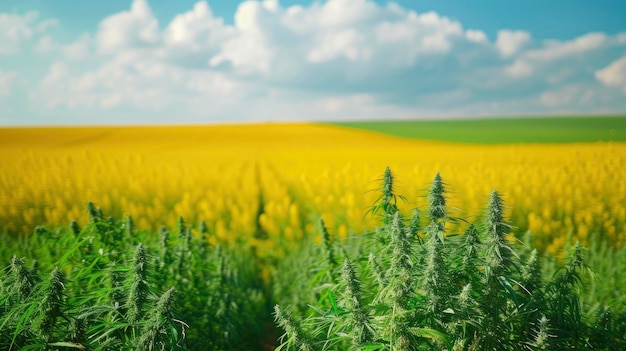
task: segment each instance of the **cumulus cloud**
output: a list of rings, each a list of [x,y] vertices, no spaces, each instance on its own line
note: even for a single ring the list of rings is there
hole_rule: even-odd
[[[39,36],[49,28],[56,25],[58,21],[54,19],[39,20],[39,13],[33,11],[23,15],[6,13],[0,13],[0,56],[5,55],[14,54],[20,51],[23,43],[28,42]]]
[[[64,64],[60,62],[54,62],[50,67],[48,72],[43,79],[41,83],[44,86],[49,86],[54,84],[58,82],[67,76],[68,72],[68,67]]]
[[[599,49],[609,43],[609,37],[603,33],[589,33],[569,41],[546,40],[542,48],[530,51],[525,54],[525,58],[533,60],[542,61],[556,60],[558,59]]]
[[[482,42],[485,37],[478,31],[471,32],[466,36],[460,23],[433,12],[419,14],[392,3],[384,7],[367,0],[330,0],[324,3],[315,3],[307,7],[295,6],[285,9],[277,6],[275,0],[260,2],[245,2],[240,5],[235,17],[234,35],[226,41],[221,51],[209,61],[214,68],[227,63],[243,74],[257,73],[277,79],[297,81],[308,78],[307,72],[313,72],[316,77],[328,75],[338,78],[337,74],[343,74],[346,79],[364,79],[401,68],[412,67],[420,58],[425,60],[449,53],[456,42]]]
[[[625,95],[626,93],[626,54],[620,58],[616,60],[606,67],[595,72],[595,78],[603,84],[608,87],[616,87],[621,88]]]
[[[40,82],[37,95],[47,107],[94,111],[148,111],[147,115],[165,118],[173,112],[188,119],[312,119],[394,117],[479,114],[530,113],[560,109],[570,105],[591,109],[609,101],[592,90],[599,88],[624,88],[624,57],[607,66],[608,61],[598,65],[597,57],[608,55],[608,49],[626,46],[626,34],[589,33],[570,40],[539,40],[522,30],[501,29],[493,42],[479,29],[466,29],[460,21],[435,12],[416,12],[392,2],[381,5],[372,0],[334,0],[284,7],[276,0],[249,0],[238,5],[233,24],[228,24],[214,13],[206,1],[199,1],[188,10],[175,16],[161,27],[146,0],[134,0],[129,9],[102,19],[95,33],[85,33],[70,43],[58,43],[51,37],[39,36],[37,46],[41,52],[58,52],[58,57]],[[33,18],[28,27],[34,34],[42,23]]]
[[[128,48],[148,46],[156,44],[160,38],[160,34],[157,20],[154,16],[146,0],[134,0],[129,11],[118,13],[106,18],[100,22],[97,37],[98,50],[104,53],[111,53]]]
[[[136,65],[144,61],[161,64],[163,71],[180,73],[186,70],[202,70],[221,83],[180,85],[182,87],[233,86],[235,81],[240,88],[248,89],[260,83],[283,89],[327,89],[332,86],[330,94],[344,93],[348,96],[370,93],[392,86],[388,75],[403,76],[421,64],[436,65],[442,71],[441,57],[452,57],[456,44],[465,45],[462,50],[488,43],[485,33],[477,30],[465,31],[460,23],[433,12],[419,14],[392,3],[382,7],[369,0],[330,0],[324,3],[314,3],[307,7],[295,6],[283,8],[274,0],[242,2],[236,11],[234,25],[226,25],[221,18],[216,17],[207,3],[203,1],[196,3],[191,10],[176,16],[161,32],[158,28],[158,23],[145,0],[135,0],[129,10],[110,16],[102,21],[95,39],[97,52],[112,57],[105,67],[121,67],[122,57],[136,56]],[[64,49],[67,57],[81,57],[89,50],[90,38],[86,35]],[[98,84],[104,89],[112,89],[104,83],[114,77],[118,79],[147,79],[126,65],[127,76],[117,75],[109,71]],[[430,79],[420,80],[425,90]],[[76,90],[74,94],[87,94],[87,90]],[[255,84],[250,84],[249,76],[257,80]],[[93,100],[93,94],[89,94],[89,101]],[[404,89],[400,84],[396,89]]]
[[[17,73],[13,71],[7,71],[7,72],[0,70],[0,97],[4,96],[8,96],[12,91],[12,85],[14,81],[17,76]]]
[[[46,35],[38,40],[38,41],[35,45],[34,49],[36,52],[43,53],[50,53],[57,49],[58,45],[51,36]]]
[[[244,99],[249,89],[241,89],[238,83],[218,72],[190,70],[174,66],[169,63],[142,57],[142,52],[127,52],[107,62],[94,71],[84,72],[74,72],[72,68],[60,62],[51,65],[48,72],[39,87],[48,107],[61,107],[109,110],[124,107],[152,111],[158,111],[172,105],[190,105],[202,100],[206,102],[205,108],[219,100],[219,104],[209,108],[219,112],[216,108],[228,102],[234,105]],[[204,110],[204,115],[214,115],[211,110]]]
[[[75,41],[68,43],[62,43],[55,40],[53,36],[47,35],[42,36],[31,48],[34,52],[41,54],[60,54],[63,59],[74,61],[83,60],[90,56],[97,54],[93,50],[96,44],[94,38],[88,33],[82,33]]]
[[[203,1],[195,4],[191,10],[175,16],[164,31],[164,39],[166,46],[191,51],[204,51],[208,49],[217,49],[222,42],[230,36],[232,30],[224,25],[223,18],[215,17],[211,9],[207,3]]]
[[[63,52],[66,58],[70,60],[80,60],[85,58],[89,56],[91,52],[94,45],[94,41],[90,34],[84,32],[77,40],[63,47]]]
[[[465,36],[468,41],[478,43],[488,43],[488,39],[486,35],[483,31],[470,29],[465,31]]]
[[[500,30],[497,35],[497,39],[495,44],[496,48],[503,57],[512,57],[523,49],[531,40],[531,36],[529,32],[518,30],[519,31],[504,30]]]
[[[511,76],[520,77],[526,77],[535,74],[540,74],[543,72],[537,72],[551,68],[553,64],[567,61],[580,60],[586,56],[611,47],[624,45],[622,37],[625,33],[620,33],[611,37],[604,33],[589,33],[568,41],[550,40],[545,40],[540,47],[527,50],[521,53],[507,69],[507,71]]]
[[[271,34],[277,33],[277,28],[272,28],[268,25],[272,23],[272,17],[277,16],[278,9],[273,1],[266,1],[261,3],[254,1],[247,1],[240,4],[235,15],[235,35],[231,38],[227,39],[222,45],[220,52],[209,60],[210,65],[214,67],[225,63],[229,63],[235,68],[244,73],[268,73],[276,54],[271,45],[277,42],[277,38]]]

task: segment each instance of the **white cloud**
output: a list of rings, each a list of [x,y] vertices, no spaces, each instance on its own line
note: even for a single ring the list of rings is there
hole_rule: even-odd
[[[130,10],[115,14],[106,18],[100,22],[97,37],[98,49],[104,53],[113,53],[120,50],[140,46],[148,46],[156,44],[160,38],[160,34],[157,20],[154,16],[146,0],[133,0]]]
[[[517,77],[525,77],[530,76],[533,72],[533,68],[531,64],[526,61],[522,60],[516,60],[516,61],[505,69],[505,70],[510,76]]]
[[[416,50],[415,55],[435,53],[448,53],[452,48],[453,42],[463,38],[463,32],[461,24],[444,17],[439,16],[437,13],[431,12],[419,15],[413,12],[406,12],[400,19],[393,22],[384,21],[377,28],[377,36],[379,43],[390,43],[394,45],[399,49],[406,45],[416,46]],[[470,36],[465,37],[467,41],[475,42],[477,32],[473,32]]]
[[[599,49],[609,43],[609,37],[603,33],[589,33],[569,41],[546,40],[542,48],[526,52],[524,57],[531,60],[544,61],[554,60]]]
[[[56,19],[46,19],[36,24],[34,28],[35,33],[44,33],[51,28],[57,26],[60,22]]]
[[[608,66],[602,69],[595,72],[595,78],[603,84],[608,87],[621,87],[625,95],[626,93],[626,55],[625,55],[613,62]]]
[[[34,48],[35,51],[41,53],[48,53],[52,52],[57,49],[58,44],[54,40],[51,36],[45,36],[41,38],[40,38]]]
[[[209,6],[206,2],[202,1],[195,4],[192,10],[178,15],[170,22],[164,33],[164,39],[166,46],[193,52],[206,52],[208,49],[215,50],[232,34],[232,29],[225,26],[222,19],[214,16]]]
[[[506,58],[511,57],[515,55],[523,49],[531,40],[531,36],[529,32],[518,30],[519,31],[504,30],[500,30],[497,35],[497,39],[495,44],[496,48],[502,56]]]
[[[93,46],[93,40],[90,34],[84,33],[74,42],[63,47],[63,52],[66,58],[70,60],[80,60],[85,58],[89,56]]]
[[[483,31],[477,30],[471,30],[471,29],[465,31],[465,36],[468,41],[481,44],[486,43],[488,43],[488,39],[486,35]]]
[[[369,0],[330,0],[323,3],[314,3],[307,7],[293,6],[285,9],[277,6],[276,2],[265,2],[250,1],[242,3],[235,14],[235,24],[221,48],[209,61],[211,67],[233,67],[235,72],[246,75],[259,75],[273,81],[297,83],[302,81],[341,80],[348,82],[367,80],[414,66],[417,61],[432,61],[439,55],[450,55],[457,43],[484,43],[486,36],[480,31],[465,33],[460,23],[433,12],[419,14],[392,3],[382,7]]]
[[[582,60],[586,56],[610,47],[623,45],[620,38],[625,33],[620,33],[612,37],[609,36],[604,33],[589,33],[568,41],[550,40],[545,40],[539,48],[530,49],[521,53],[510,66],[506,70],[511,76],[518,77],[525,77],[542,74],[537,71],[542,71],[550,68],[554,65],[564,61]]]
[[[318,25],[323,28],[327,28],[351,26],[362,24],[379,15],[380,12],[378,7],[375,3],[365,0],[329,0],[324,4],[320,10],[314,9],[310,12],[314,17]]]
[[[330,61],[339,58],[344,58],[350,61],[366,60],[370,57],[370,53],[366,50],[360,48],[366,39],[365,37],[354,30],[346,29],[340,32],[334,33],[323,40],[321,42],[318,46],[312,49],[307,56],[307,61],[313,63],[321,63]]]
[[[67,76],[68,72],[68,67],[64,64],[60,62],[54,62],[50,67],[47,74],[43,79],[41,84],[45,86],[47,85],[51,85],[59,81]]]
[[[49,28],[57,24],[57,20],[53,19],[39,20],[39,14],[33,11],[23,15],[6,13],[0,13],[0,56],[5,55],[14,54],[20,51],[22,44],[29,41],[45,32]]]
[[[4,13],[0,14],[0,23],[2,27],[3,38],[9,40],[18,42],[22,40],[31,38],[33,34],[34,30],[32,27],[39,15],[35,12],[30,12],[22,16],[15,14],[10,14]]]
[[[571,105],[589,109],[612,102],[613,94],[604,99],[592,89],[603,88],[602,84],[622,87],[624,82],[612,83],[623,69],[617,61],[604,68],[593,58],[613,47],[626,45],[626,32],[611,36],[601,33],[592,33],[570,40],[536,40],[526,31],[501,30],[493,43],[480,29],[465,29],[460,22],[434,12],[418,13],[391,2],[381,6],[372,0],[331,0],[282,8],[277,0],[245,1],[239,5],[231,25],[214,14],[207,2],[199,1],[188,11],[178,14],[161,28],[146,0],[134,0],[130,9],[103,19],[96,33],[86,33],[70,44],[58,44],[52,39],[39,38],[39,49],[56,50],[59,54],[40,84],[37,95],[48,109],[81,111],[80,116],[89,116],[98,111],[117,116],[124,112],[173,120],[173,115],[185,120],[234,119],[311,119],[397,117],[444,115],[527,113],[564,109]]]
[[[4,71],[0,70],[0,97],[10,95],[12,91],[12,85],[14,81],[17,76],[17,73],[13,71]]]
[[[154,111],[161,109],[173,104],[185,105],[195,99],[203,99],[209,104],[217,100],[228,101],[232,100],[233,105],[239,102],[246,89],[239,89],[240,84],[217,72],[188,70],[150,58],[144,57],[142,51],[122,53],[101,66],[96,70],[83,73],[73,72],[71,67],[59,62],[53,64],[40,86],[40,91],[48,106],[53,107],[62,106],[72,108],[101,109],[110,109],[123,107]]]
[[[280,8],[272,1],[263,1],[265,2],[247,1],[240,4],[235,14],[235,34],[224,42],[219,53],[209,60],[210,65],[214,67],[228,63],[241,72],[246,74],[251,73],[262,73],[269,74],[277,54],[275,46],[280,36],[280,32],[286,29],[278,21]]]

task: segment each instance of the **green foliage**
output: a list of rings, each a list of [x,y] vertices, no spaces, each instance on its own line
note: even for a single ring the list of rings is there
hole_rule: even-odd
[[[623,322],[625,314],[622,305],[618,318],[609,307],[599,307],[594,315],[583,307],[581,290],[583,283],[593,278],[580,245],[574,244],[564,267],[553,270],[541,268],[552,260],[540,257],[538,251],[526,246],[517,246],[509,236],[510,225],[506,221],[504,203],[496,191],[492,192],[484,213],[476,223],[468,223],[464,236],[446,233],[446,223],[454,219],[448,216],[444,184],[439,174],[434,179],[428,195],[429,203],[427,223],[419,223],[419,215],[406,220],[397,208],[385,204],[396,195],[389,191],[390,172],[386,169],[381,195],[373,213],[380,213],[381,227],[370,233],[333,243],[335,251],[345,252],[340,281],[320,280],[311,275],[300,274],[300,282],[310,290],[326,291],[305,302],[299,301],[294,310],[287,306],[292,299],[286,299],[285,311],[294,311],[287,315],[276,314],[277,323],[285,332],[280,349],[299,350],[314,348],[318,350],[485,350],[616,350],[626,348],[626,329]],[[307,261],[308,272],[314,271],[315,262]],[[295,257],[308,260],[300,251]],[[326,267],[321,260],[317,260],[317,267]],[[293,258],[292,264],[297,265],[298,258]],[[586,296],[585,303],[593,298]]]
[[[132,218],[112,219],[90,202],[87,207],[90,221],[82,226],[73,220],[67,227],[53,230],[38,226],[27,240],[18,239],[0,247],[5,267],[0,273],[0,350],[231,350],[268,350],[279,344],[277,350],[457,350],[617,350],[626,348],[626,281],[622,268],[626,263],[626,249],[615,250],[605,243],[592,241],[589,251],[574,242],[562,261],[533,249],[530,235],[522,246],[509,236],[511,226],[506,219],[506,206],[496,191],[491,193],[485,210],[473,223],[450,216],[446,185],[438,173],[434,178],[427,197],[429,207],[403,215],[396,200],[405,198],[395,193],[394,176],[388,167],[381,179],[381,193],[370,212],[381,220],[378,229],[341,240],[332,234],[321,219],[319,225],[320,242],[309,236],[285,257],[273,257],[269,252],[259,258],[256,251],[239,239],[231,246],[217,245],[203,221],[197,231],[180,217],[174,230],[163,227],[155,234],[136,229]],[[449,222],[459,221],[463,235],[449,232]],[[261,271],[272,273],[271,282]]]
[[[180,218],[177,238],[171,238],[166,227],[157,235],[137,231],[131,218],[119,220],[108,218],[92,203],[88,203],[90,222],[82,228],[73,220],[68,227],[53,231],[39,226],[26,243],[13,247],[16,255],[0,274],[0,350],[69,350],[74,349],[97,350],[258,350],[266,337],[262,325],[264,320],[271,321],[268,303],[263,293],[254,261],[236,259],[246,248],[238,248],[236,255],[225,249],[210,247],[206,234],[194,236],[190,228]],[[38,257],[31,269],[24,263],[29,260],[18,257]]]

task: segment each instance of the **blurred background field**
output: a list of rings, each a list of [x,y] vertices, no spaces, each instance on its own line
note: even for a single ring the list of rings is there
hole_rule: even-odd
[[[85,222],[84,205],[91,200],[112,216],[132,215],[139,229],[155,230],[162,225],[174,226],[179,215],[192,224],[204,220],[217,239],[225,242],[248,241],[265,249],[274,249],[278,241],[289,242],[292,248],[306,236],[314,235],[316,221],[322,216],[332,231],[343,237],[373,229],[376,219],[365,215],[376,197],[377,180],[387,165],[397,174],[397,193],[407,197],[399,206],[405,214],[414,208],[425,209],[425,190],[437,171],[450,186],[450,205],[460,209],[452,215],[472,221],[479,214],[490,191],[495,188],[502,194],[516,235],[520,237],[530,230],[540,249],[559,254],[569,235],[587,245],[592,236],[616,247],[623,247],[626,228],[626,169],[625,118],[621,117],[481,121],[314,124],[252,124],[211,126],[0,128],[0,159],[3,171],[0,177],[0,230],[6,238],[29,235],[36,225],[63,226],[73,219]]]
[[[614,116],[596,116],[571,118],[557,117],[536,117],[519,118],[463,120],[409,121],[391,121],[347,122],[335,123],[338,125],[380,132],[396,136],[419,139],[488,144],[541,143],[594,142],[601,141],[626,141],[626,118]]]

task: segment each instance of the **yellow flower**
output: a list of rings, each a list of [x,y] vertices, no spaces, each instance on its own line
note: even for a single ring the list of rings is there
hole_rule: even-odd
[[[506,216],[515,227],[513,234],[519,237],[529,229],[543,249],[559,254],[569,230],[584,243],[594,236],[621,247],[626,223],[626,143],[533,144],[523,145],[474,145],[412,140],[321,124],[268,124],[149,128],[74,128],[0,129],[0,230],[13,234],[30,233],[36,225],[65,226],[71,219],[86,222],[85,203],[92,201],[113,217],[132,215],[138,228],[155,231],[163,224],[173,229],[180,214],[192,227],[204,219],[211,234],[212,244],[261,237],[267,250],[282,250],[298,243],[303,236],[316,235],[316,223],[322,216],[332,234],[339,239],[373,229],[378,223],[378,217],[364,214],[379,196],[380,178],[386,166],[390,166],[395,177],[396,193],[407,197],[396,204],[407,216],[413,208],[426,209],[425,193],[434,174],[440,172],[450,191],[447,195],[451,216],[473,220],[479,216],[492,189],[497,189],[506,201]],[[463,232],[461,221],[446,228],[453,232]]]

